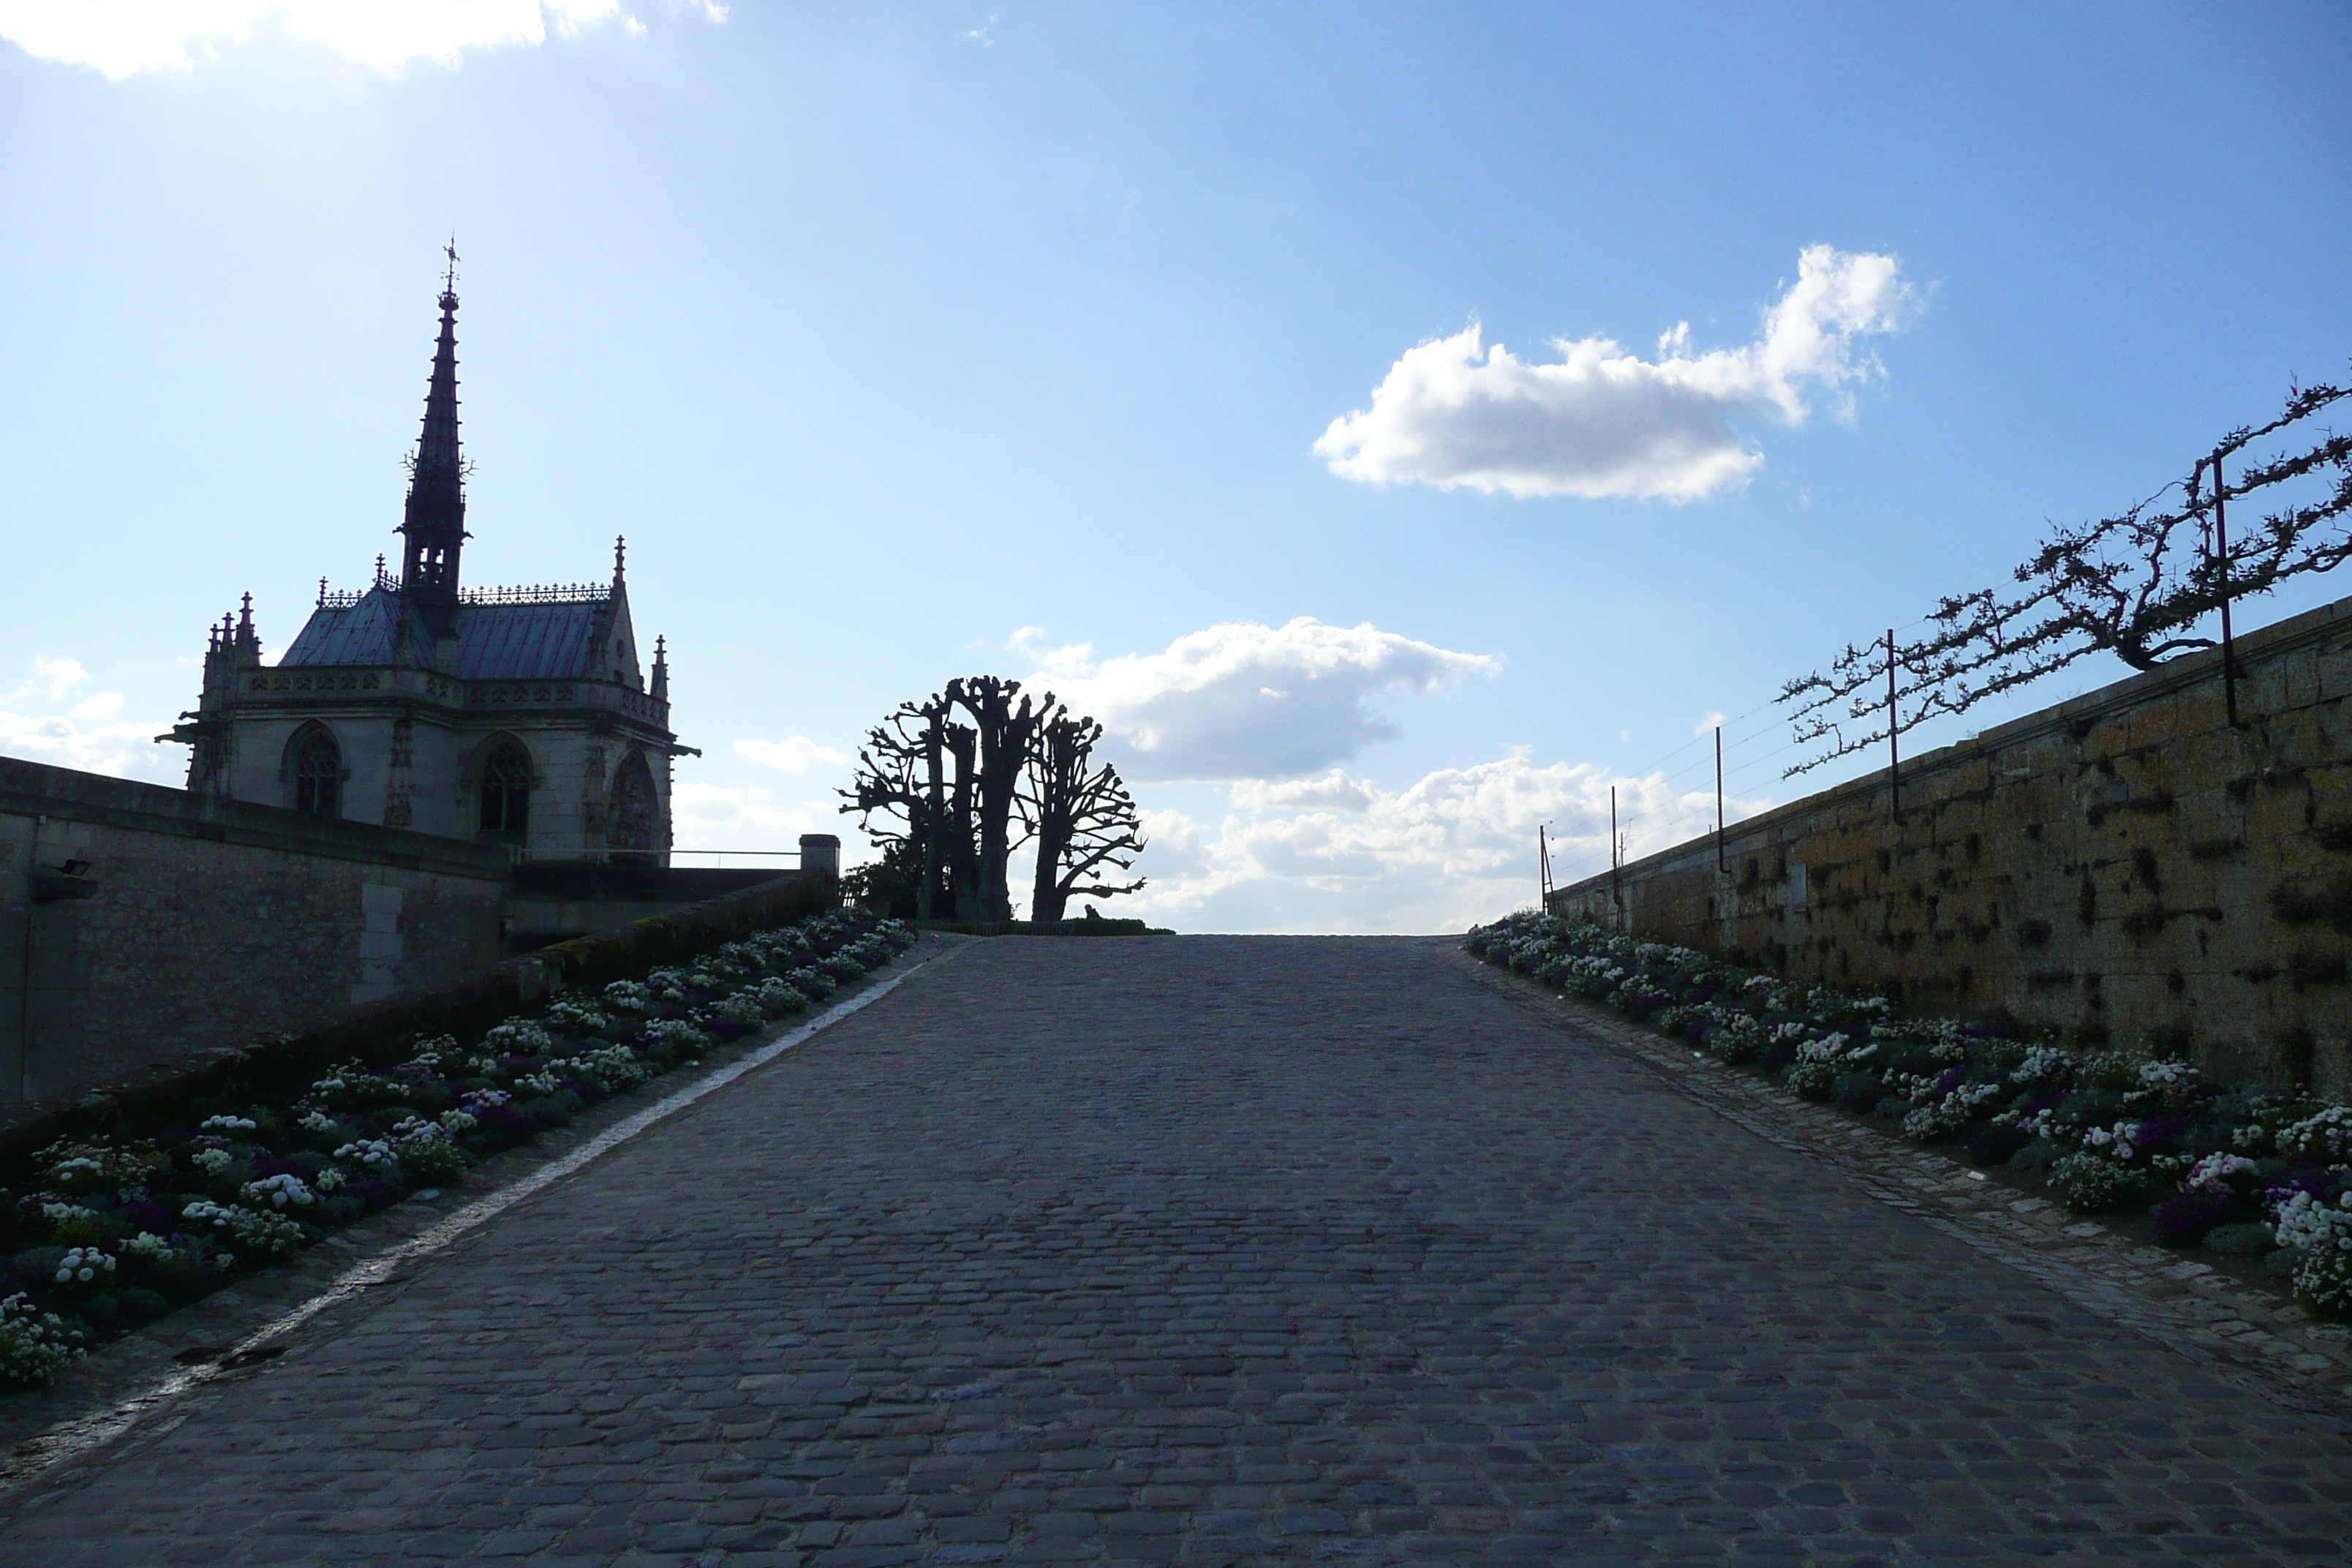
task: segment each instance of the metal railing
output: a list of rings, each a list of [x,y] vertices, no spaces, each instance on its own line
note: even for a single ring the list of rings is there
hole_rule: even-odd
[[[676,868],[681,864],[681,857],[713,857],[712,868],[725,868],[728,856],[733,856],[743,861],[777,860],[797,864],[801,858],[800,851],[730,849],[699,849],[674,848],[669,852],[671,865]]]
[[[535,584],[461,589],[458,595],[459,603],[475,605],[554,603],[599,603],[613,596],[610,584]],[[322,578],[316,601],[318,607],[350,608],[360,605],[368,591],[330,591]],[[396,594],[401,589],[401,578],[379,569],[373,587]]]

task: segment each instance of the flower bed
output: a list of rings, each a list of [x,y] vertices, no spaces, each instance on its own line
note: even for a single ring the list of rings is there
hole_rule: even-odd
[[[535,1016],[509,1017],[469,1045],[450,1035],[415,1041],[395,1064],[352,1060],[305,1084],[224,1088],[94,1137],[59,1141],[38,1153],[31,1175],[0,1198],[0,1386],[37,1386],[94,1345],[214,1291],[242,1273],[289,1258],[334,1229],[421,1189],[450,1183],[473,1163],[564,1123],[592,1103],[646,1082],[711,1047],[800,1011],[900,954],[915,939],[905,924],[845,910],[729,942],[682,964],[556,999]]]
[[[1714,1058],[1773,1077],[1803,1099],[1828,1102],[1920,1142],[1955,1144],[1954,1154],[1979,1167],[2006,1166],[2043,1185],[2071,1210],[2090,1215],[2147,1205],[2158,1242],[2258,1258],[2320,1316],[2352,1319],[2352,1108],[2252,1084],[2216,1086],[2148,1047],[2082,1048],[1945,1019],[1898,1017],[1887,998],[1801,984],[1719,962],[1704,953],[1525,911],[1467,934],[1466,952],[1618,1012]]]

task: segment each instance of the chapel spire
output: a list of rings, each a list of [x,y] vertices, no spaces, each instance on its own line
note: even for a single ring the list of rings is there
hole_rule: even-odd
[[[402,587],[404,596],[427,605],[455,605],[459,585],[459,557],[465,537],[464,463],[459,444],[455,321],[458,301],[455,289],[457,256],[453,240],[446,249],[448,268],[439,301],[441,322],[419,442],[411,465],[412,480],[400,531],[406,537]]]

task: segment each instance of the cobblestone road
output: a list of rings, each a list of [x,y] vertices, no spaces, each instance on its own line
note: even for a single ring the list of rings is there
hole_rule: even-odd
[[[1676,1096],[1648,1073],[1497,994],[1437,943],[1200,938],[984,942],[515,1211],[397,1285],[319,1320],[268,1369],[209,1386],[4,1521],[0,1562],[31,1563],[504,1559],[829,1565],[1148,1560],[1201,1563],[2008,1562],[2072,1556],[2214,1563],[2336,1561],[2352,1519],[2352,1445],[2118,1329]]]

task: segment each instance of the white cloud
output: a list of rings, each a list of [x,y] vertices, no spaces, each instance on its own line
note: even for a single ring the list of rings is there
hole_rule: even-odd
[[[1231,796],[1235,807],[1256,815],[1281,809],[1307,807],[1357,814],[1370,809],[1381,797],[1376,785],[1349,777],[1342,768],[1335,767],[1321,777],[1279,783],[1258,780],[1239,781],[1231,787]]]
[[[586,25],[619,19],[632,36],[642,36],[643,25],[620,12],[620,0],[0,0],[0,35],[38,58],[92,68],[113,80],[144,73],[184,70],[248,39],[257,26],[273,22],[288,35],[324,46],[355,63],[391,76],[420,57],[452,65],[468,50],[546,41],[551,33],[570,37]],[[727,6],[705,0],[697,6],[714,23],[726,20]]]
[[[1400,735],[1398,725],[1370,704],[1382,695],[1427,691],[1453,676],[1496,673],[1501,662],[1488,656],[1453,652],[1364,624],[1347,629],[1301,616],[1277,627],[1243,622],[1215,626],[1177,639],[1163,652],[1095,660],[1089,645],[1042,649],[1034,627],[1016,635],[1016,644],[1041,666],[1029,683],[1052,689],[1074,709],[1099,719],[1118,741],[1124,771],[1140,780],[1268,780],[1309,773],[1348,761],[1371,743]]]
[[[1757,342],[1694,354],[1687,322],[1662,336],[1655,361],[1644,361],[1605,336],[1552,342],[1560,362],[1540,364],[1519,360],[1500,343],[1485,349],[1479,324],[1404,353],[1374,392],[1370,406],[1334,420],[1314,447],[1337,475],[1368,483],[1412,482],[1517,495],[1693,500],[1741,485],[1765,460],[1732,426],[1734,417],[1761,415],[1801,426],[1810,416],[1809,392],[1823,392],[1836,413],[1851,416],[1851,385],[1884,374],[1876,359],[1855,350],[1857,337],[1898,330],[1916,298],[1893,255],[1847,253],[1819,244],[1801,253],[1799,279],[1767,312]]]
[[[1533,902],[1537,885],[1536,828],[1546,826],[1558,880],[1571,881],[1607,868],[1612,786],[1631,858],[1693,837],[1713,827],[1714,795],[1675,790],[1661,773],[1639,779],[1614,777],[1590,764],[1538,764],[1515,755],[1465,768],[1439,770],[1396,794],[1339,773],[1296,786],[1236,785],[1230,791],[1234,808],[1212,835],[1179,812],[1146,813],[1148,847],[1139,866],[1151,884],[1118,909],[1191,930],[1454,931]],[[1769,800],[1731,802],[1734,820],[1763,810]]]
[[[0,699],[0,754],[83,771],[159,783],[181,783],[188,755],[182,748],[155,745],[153,737],[171,727],[168,721],[120,721],[125,700],[121,692],[97,692],[72,700],[91,678],[76,659],[36,658],[31,679]]]
[[[855,829],[855,817],[839,815],[837,799],[781,800],[767,788],[680,781],[673,785],[671,799],[675,847],[682,851],[796,851],[801,833],[831,833],[843,838],[844,864],[856,864],[867,854],[867,843]],[[693,854],[679,863],[704,866],[714,863],[704,854]],[[748,858],[725,864],[759,865],[773,861]]]
[[[1727,716],[1719,710],[1709,710],[1701,715],[1695,724],[1691,732],[1694,737],[1705,736],[1727,721]]]
[[[50,659],[36,656],[33,673],[29,679],[0,700],[14,703],[29,699],[47,703],[58,702],[89,679],[86,670],[72,658]]]
[[[732,748],[740,755],[755,763],[795,775],[804,774],[816,766],[835,767],[847,764],[851,760],[847,753],[823,745],[804,736],[794,735],[780,742],[758,739],[741,739],[735,742]]]

